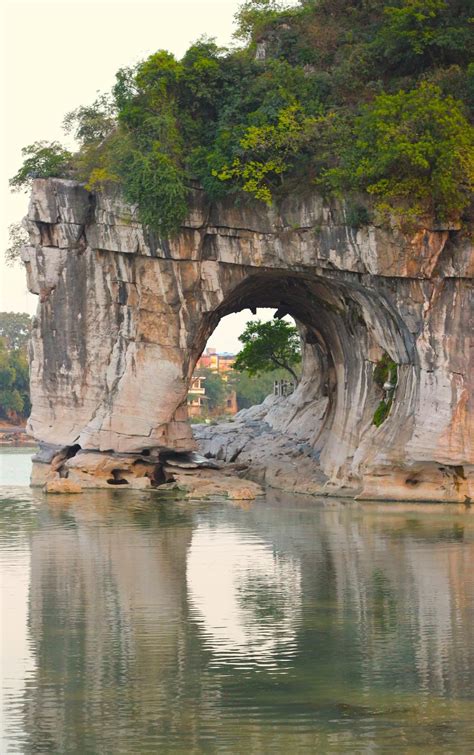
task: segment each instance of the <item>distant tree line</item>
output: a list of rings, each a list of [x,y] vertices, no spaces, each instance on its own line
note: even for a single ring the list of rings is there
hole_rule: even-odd
[[[22,421],[29,415],[31,407],[29,393],[29,368],[27,354],[27,346],[31,325],[31,317],[25,313],[0,312],[0,417],[13,421]]]

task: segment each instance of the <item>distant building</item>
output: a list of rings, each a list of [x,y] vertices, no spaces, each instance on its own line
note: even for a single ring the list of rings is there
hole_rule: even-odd
[[[199,359],[196,365],[196,370],[204,368],[212,370],[213,372],[224,373],[231,369],[235,361],[235,355],[227,352],[218,353],[216,349],[208,347]]]
[[[227,352],[220,353],[214,348],[208,347],[198,360],[195,370],[206,369],[219,374],[226,383],[228,378],[227,373],[231,370],[235,361],[235,355]],[[208,413],[207,408],[207,398],[205,388],[205,377],[194,374],[188,392],[188,414],[192,417],[198,417]],[[237,413],[238,409],[236,392],[229,388],[226,397],[224,405],[220,409],[213,412],[215,414],[224,414],[233,415]]]
[[[198,417],[203,415],[207,399],[205,395],[205,387],[204,382],[206,378],[202,376],[193,376],[191,380],[191,384],[188,390],[188,400],[187,398],[188,414],[191,417]]]
[[[234,415],[238,412],[237,396],[236,391],[232,389],[227,393],[226,401],[225,414]]]
[[[220,373],[224,373],[233,368],[235,360],[235,355],[227,353],[217,354],[218,360],[218,370]]]

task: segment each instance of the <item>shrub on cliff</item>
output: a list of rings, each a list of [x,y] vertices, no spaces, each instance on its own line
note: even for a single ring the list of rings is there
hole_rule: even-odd
[[[442,95],[440,88],[423,81],[419,87],[408,92],[400,91],[396,94],[380,94],[371,105],[364,106],[354,125],[354,141],[342,155],[341,166],[327,173],[335,179],[335,184],[342,192],[348,186],[364,190],[376,197],[380,209],[390,210],[395,206],[403,209],[404,214],[416,217],[424,215],[443,221],[455,218],[469,205],[474,179],[474,130],[466,119],[462,105],[451,97]]]
[[[20,189],[24,187],[28,187],[33,178],[65,177],[72,171],[72,154],[57,142],[50,143],[45,141],[40,141],[22,148],[22,154],[25,159],[21,167],[9,183],[13,189]]]

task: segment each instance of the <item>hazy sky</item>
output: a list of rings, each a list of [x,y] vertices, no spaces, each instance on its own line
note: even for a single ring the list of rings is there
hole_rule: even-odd
[[[235,0],[158,0],[132,3],[119,0],[62,0],[56,4],[39,1],[8,0],[2,4],[3,63],[2,68],[2,183],[0,228],[1,236],[1,269],[0,310],[35,312],[38,298],[27,292],[23,267],[6,268],[3,261],[3,252],[7,244],[7,228],[10,223],[18,222],[26,213],[27,195],[10,193],[7,180],[18,170],[21,163],[21,148],[37,140],[58,140],[73,146],[64,136],[61,126],[64,114],[80,105],[92,102],[98,91],[108,91],[113,84],[115,72],[120,68],[134,63],[160,48],[167,48],[180,58],[191,43],[204,34],[215,37],[220,44],[231,44],[234,14],[240,3]],[[209,342],[220,350],[238,350],[237,336],[250,316],[248,312],[224,319]]]

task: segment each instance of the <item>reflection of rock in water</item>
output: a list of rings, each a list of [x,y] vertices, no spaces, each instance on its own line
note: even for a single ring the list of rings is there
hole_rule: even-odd
[[[397,726],[402,734],[421,711],[427,726],[442,714],[443,720],[466,719],[460,700],[474,690],[474,633],[473,610],[474,519],[467,515],[413,513],[347,502],[316,502],[273,494],[265,501],[243,508],[226,504],[171,504],[152,507],[149,502],[97,494],[60,509],[56,502],[43,510],[39,528],[31,536],[32,581],[30,599],[30,628],[37,673],[26,686],[25,700],[28,737],[24,752],[150,752],[175,745],[182,750],[208,751],[210,740],[254,753],[312,747],[324,753],[336,744],[350,751],[353,721],[370,716],[364,745],[376,747],[381,726]],[[341,739],[325,739],[326,723],[336,720]],[[451,700],[435,703],[440,694]]]
[[[37,678],[27,699],[31,751],[47,752],[82,752],[79,743],[92,731],[97,739],[89,742],[88,752],[106,751],[100,748],[101,741],[107,742],[107,752],[117,752],[113,745],[131,749],[134,735],[140,736],[142,726],[161,727],[172,724],[173,712],[165,705],[157,706],[157,700],[168,701],[179,695],[184,646],[183,625],[185,556],[191,533],[191,522],[168,509],[128,508],[123,501],[110,512],[106,510],[107,499],[96,494],[60,512],[53,505],[46,512],[42,527],[31,536],[32,577],[30,607],[31,635],[36,648]]]

